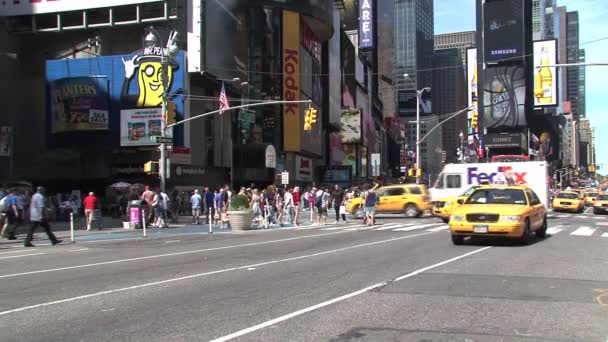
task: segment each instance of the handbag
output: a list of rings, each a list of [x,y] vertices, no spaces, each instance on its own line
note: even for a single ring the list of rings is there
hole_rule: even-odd
[[[339,209],[339,214],[341,215],[345,215],[346,213],[346,206],[342,205],[341,205]]]

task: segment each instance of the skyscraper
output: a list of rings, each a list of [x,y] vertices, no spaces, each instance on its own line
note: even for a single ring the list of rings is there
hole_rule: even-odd
[[[466,64],[466,54],[467,49],[475,46],[476,31],[467,31],[463,32],[456,32],[452,33],[440,34],[434,36],[434,47],[435,51],[455,48],[459,51],[462,61],[463,65]]]
[[[397,100],[397,116],[405,117],[407,121],[416,115],[417,90],[428,87],[432,88],[434,44],[433,45],[434,31],[434,5],[433,0],[395,0],[394,5],[393,27],[394,37],[394,72],[393,79]],[[441,149],[441,139],[432,139],[421,145],[420,164],[423,170],[427,170],[427,161],[433,158],[428,153]],[[430,92],[425,92],[421,97],[421,106],[420,111],[421,115],[428,115],[432,114],[431,97]],[[414,150],[416,143],[416,135],[414,131],[414,134],[407,134],[408,145]],[[423,135],[425,130],[421,130],[421,138]]]
[[[546,33],[546,28],[545,24],[546,18],[545,13],[545,9],[547,5],[547,0],[532,0],[532,21],[533,39],[534,41],[541,40],[545,39]]]
[[[567,63],[579,63],[580,54],[579,49],[579,18],[577,10],[571,12],[567,12],[566,19],[566,33]],[[579,67],[569,67],[567,71],[567,89],[566,94],[567,98],[571,103],[571,107],[574,119],[578,121],[580,112],[579,108],[580,98],[579,91],[580,93],[580,82]]]
[[[582,66],[578,68],[579,70],[579,100],[578,104],[579,116],[581,118],[586,118],[586,109],[585,111],[586,103],[586,81],[585,68],[586,67]],[[585,63],[586,58],[585,55],[585,49],[579,49],[579,63]]]

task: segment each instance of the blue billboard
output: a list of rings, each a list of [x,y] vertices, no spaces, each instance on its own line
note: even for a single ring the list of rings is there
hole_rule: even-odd
[[[121,121],[127,120],[125,111],[141,109],[151,110],[156,108],[159,113],[162,102],[163,86],[161,80],[161,70],[160,55],[146,50],[140,54],[102,56],[91,58],[52,60],[46,61],[46,76],[48,88],[47,117],[48,144],[52,147],[71,147],[77,140],[79,145],[100,146],[110,149],[120,146],[121,136],[129,133],[121,131]],[[175,110],[176,121],[184,120],[185,82],[185,51],[181,51],[168,68],[168,91],[169,107]],[[174,145],[183,146],[183,126],[178,126],[173,131]],[[91,94],[74,94],[74,92],[93,92],[92,85],[96,85],[99,95],[94,102]],[[128,146],[143,146],[151,144],[142,143]],[[103,107],[101,98],[106,99],[107,103]],[[65,89],[66,96],[56,96],[63,94]],[[102,130],[101,123],[105,120]]]

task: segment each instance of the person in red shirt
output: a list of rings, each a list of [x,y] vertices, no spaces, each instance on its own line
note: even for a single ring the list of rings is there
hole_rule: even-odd
[[[294,223],[297,227],[299,225],[298,223],[299,213],[301,202],[301,196],[300,189],[297,185],[293,190],[292,197],[293,195],[294,215]]]
[[[91,230],[91,225],[94,218],[95,212],[95,210],[98,206],[98,200],[94,193],[95,192],[90,192],[88,196],[83,201],[86,220],[87,222],[87,230]]]

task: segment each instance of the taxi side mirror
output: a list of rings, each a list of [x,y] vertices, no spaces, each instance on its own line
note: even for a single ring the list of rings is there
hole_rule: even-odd
[[[461,205],[464,204],[464,200],[463,199],[459,199],[458,198],[457,203]]]

